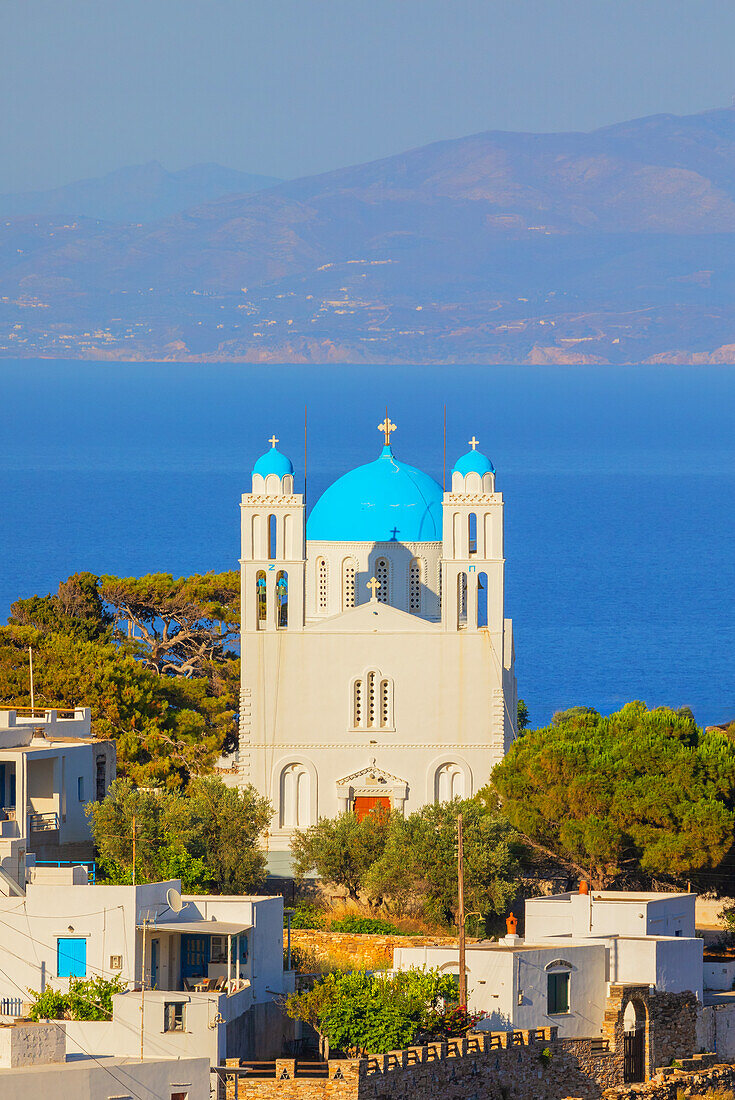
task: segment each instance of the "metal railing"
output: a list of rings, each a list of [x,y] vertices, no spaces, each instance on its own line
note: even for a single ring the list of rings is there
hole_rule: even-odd
[[[22,1015],[22,1001],[20,997],[5,997],[0,999],[0,1014],[9,1016],[18,1017]]]
[[[29,828],[31,832],[43,832],[58,831],[59,827],[59,816],[57,812],[47,812],[43,813],[34,813],[29,816]]]
[[[66,860],[35,860],[34,866],[47,866],[59,868],[72,866],[81,866],[86,868],[90,877],[90,881],[92,885],[96,884],[96,861]]]

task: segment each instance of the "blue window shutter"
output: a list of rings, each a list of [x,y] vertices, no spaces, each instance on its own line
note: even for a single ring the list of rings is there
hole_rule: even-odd
[[[57,942],[57,977],[86,977],[86,938],[76,937],[58,937]]]

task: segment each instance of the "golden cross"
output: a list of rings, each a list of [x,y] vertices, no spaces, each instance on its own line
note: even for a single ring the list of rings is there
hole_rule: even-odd
[[[271,444],[274,449],[279,441],[279,439],[274,435],[267,441]]]
[[[474,435],[473,435],[472,439],[468,441],[468,442],[472,449],[474,451],[479,444],[479,441],[476,439]]]
[[[377,594],[377,590],[381,587],[381,583],[373,576],[369,582],[365,585],[372,591],[371,599],[375,601]]]
[[[391,422],[390,418],[386,415],[385,421],[378,426],[378,430],[384,432],[385,442],[386,446],[390,444],[390,434],[396,430],[396,425]]]

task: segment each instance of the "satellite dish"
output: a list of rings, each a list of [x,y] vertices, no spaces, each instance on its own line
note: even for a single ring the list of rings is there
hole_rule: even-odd
[[[168,906],[172,912],[179,914],[183,907],[183,903],[181,895],[175,888],[170,888],[167,893],[166,897]]]

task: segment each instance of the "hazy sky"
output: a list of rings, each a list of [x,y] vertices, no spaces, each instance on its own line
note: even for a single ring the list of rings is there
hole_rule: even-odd
[[[735,2],[731,0],[0,0],[0,191],[46,187],[154,159],[173,169],[208,160],[248,171],[290,177],[371,159],[436,140],[494,128],[531,130],[582,129],[656,112],[687,113],[731,103],[735,87]]]

